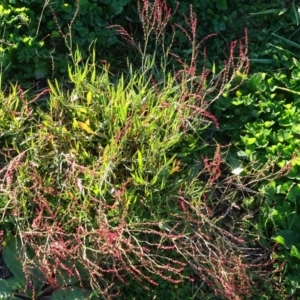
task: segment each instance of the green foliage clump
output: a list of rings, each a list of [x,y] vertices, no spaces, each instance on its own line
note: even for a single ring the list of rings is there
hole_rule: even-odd
[[[252,208],[259,207],[260,213],[256,227],[263,232],[263,236],[271,243],[271,239],[279,245],[272,255],[276,259],[278,267],[286,273],[285,281],[288,294],[294,294],[299,292],[299,278],[300,242],[299,238],[300,218],[300,162],[299,158],[300,128],[299,116],[300,112],[299,89],[300,78],[299,74],[300,64],[298,60],[294,58],[288,75],[283,72],[279,71],[270,76],[265,73],[256,73],[247,78],[244,85],[233,94],[224,94],[222,101],[215,102],[213,110],[221,122],[220,130],[222,138],[233,143],[235,147],[231,154],[243,165],[243,161],[250,163],[249,168],[245,167],[245,171],[250,179],[246,182],[262,192],[262,196],[258,202],[253,201],[248,203]],[[259,171],[262,175],[253,179],[253,170]]]
[[[85,59],[88,54],[87,50],[92,41],[97,40],[97,48],[99,55],[108,47],[117,43],[116,33],[106,27],[111,24],[113,18],[121,13],[128,0],[119,1],[99,1],[89,0],[68,2],[60,0],[54,2],[39,0],[33,2],[24,0],[24,1],[12,1],[0,4],[0,66],[2,71],[5,70],[3,77],[3,81],[11,80],[12,82],[21,81],[27,85],[34,80],[39,80],[55,76],[62,75],[67,69],[67,63],[71,61],[70,53],[74,53],[76,49],[71,48],[75,45],[80,46],[82,58]]]

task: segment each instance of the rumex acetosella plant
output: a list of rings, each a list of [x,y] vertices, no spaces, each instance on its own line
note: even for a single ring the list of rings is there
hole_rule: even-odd
[[[2,219],[13,218],[23,246],[30,245],[47,280],[55,288],[78,281],[84,289],[87,281],[105,299],[117,297],[121,286],[137,281],[142,283],[143,287],[156,286],[163,280],[176,284],[186,281],[202,281],[217,294],[228,299],[241,299],[250,295],[251,281],[248,276],[249,265],[242,260],[241,251],[246,245],[241,232],[232,232],[217,225],[221,217],[214,214],[215,203],[224,201],[215,190],[222,175],[222,149],[227,146],[216,145],[212,155],[212,145],[205,137],[213,126],[218,127],[217,119],[206,110],[210,103],[217,100],[222,93],[235,88],[234,81],[237,72],[247,73],[249,66],[247,55],[247,33],[241,41],[232,42],[230,52],[222,70],[208,70],[205,65],[207,50],[200,48],[205,41],[198,42],[196,34],[197,19],[191,8],[186,20],[187,29],[170,22],[172,13],[163,0],[157,0],[152,3],[145,0],[138,5],[144,36],[144,43],[138,44],[131,35],[118,25],[114,27],[141,55],[141,68],[136,72],[128,64],[128,73],[113,77],[106,63],[100,72],[96,68],[95,51],[86,65],[69,67],[69,76],[75,88],[65,93],[57,82],[49,84],[49,88],[33,99],[27,99],[25,91],[15,86],[8,97],[1,96],[0,141],[3,146],[1,156],[6,162],[0,168]],[[175,32],[181,30],[191,41],[192,53],[191,62],[184,62],[172,52],[172,45],[164,45],[166,31]],[[20,254],[26,273],[30,273],[31,259],[25,252]],[[46,108],[34,104],[48,92],[50,97]],[[157,42],[153,53],[147,53],[147,42],[153,39]],[[177,66],[170,70],[171,63]]]

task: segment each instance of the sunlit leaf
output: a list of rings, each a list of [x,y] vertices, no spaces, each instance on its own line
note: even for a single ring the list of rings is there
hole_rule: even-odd
[[[299,259],[300,259],[300,253],[297,247],[293,245],[292,246],[290,253],[292,257],[293,256]]]
[[[77,123],[80,129],[84,130],[85,131],[90,134],[95,134],[95,132],[90,128],[88,124],[83,122],[77,121]]]
[[[142,171],[143,169],[143,159],[141,151],[138,150],[137,152],[138,160],[139,169]]]
[[[236,175],[240,175],[243,171],[244,169],[239,167],[237,168],[236,168],[230,172],[233,174]]]
[[[251,145],[255,143],[256,142],[256,138],[254,137],[241,137],[243,141],[246,145]]]
[[[87,98],[87,103],[89,106],[92,102],[92,100],[93,96],[91,91],[90,90],[87,94],[86,100]]]

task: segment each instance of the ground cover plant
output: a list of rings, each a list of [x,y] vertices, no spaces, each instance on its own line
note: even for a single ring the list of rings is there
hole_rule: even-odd
[[[297,182],[286,188],[286,180],[297,180],[298,163],[296,149],[297,139],[297,106],[280,101],[275,106],[267,100],[269,92],[277,91],[297,93],[297,61],[294,59],[293,85],[280,73],[265,83],[266,74],[260,73],[247,77],[249,67],[247,30],[242,38],[228,44],[227,60],[220,64],[208,59],[206,44],[211,36],[200,39],[197,33],[197,18],[191,6],[185,12],[184,23],[169,22],[177,17],[164,1],[156,0],[153,5],[147,1],[140,2],[136,8],[139,14],[143,38],[134,36],[119,24],[106,28],[118,34],[137,57],[139,68],[125,60],[126,71],[115,72],[106,61],[98,62],[95,43],[89,47],[90,58],[86,61],[79,47],[69,53],[72,62],[65,71],[68,78],[67,88],[57,79],[49,80],[46,88],[34,95],[17,84],[13,84],[0,94],[1,194],[1,228],[5,236],[3,258],[14,277],[0,281],[2,299],[18,298],[33,299],[109,299],[113,298],[182,299],[284,299],[287,294],[295,296],[297,292],[297,276],[298,242],[292,231],[297,229],[295,208],[297,204]],[[171,47],[178,44],[178,36],[190,41],[190,51],[182,56]],[[262,127],[256,121],[271,109],[275,121],[265,119]],[[285,290],[277,285],[284,272],[290,272],[285,278]],[[273,126],[271,153],[265,145],[270,143],[268,128]],[[221,10],[226,9],[226,1],[212,1]],[[283,192],[293,205],[287,205],[277,194]],[[288,123],[275,123],[281,111]],[[276,159],[285,151],[284,161]],[[279,252],[273,247],[276,241],[279,245]],[[255,102],[256,97],[261,97],[259,104]],[[190,60],[183,59],[190,53]],[[261,205],[261,214],[256,213]]]
[[[113,1],[99,1],[92,0],[80,1],[55,1],[55,4],[49,1],[39,0],[34,2],[22,0],[23,1],[2,1],[0,8],[0,64],[2,76],[6,81],[18,82],[27,88],[32,88],[36,84],[38,89],[45,87],[47,78],[67,79],[66,73],[67,63],[71,62],[70,51],[74,55],[77,45],[81,51],[82,59],[86,59],[89,55],[88,50],[90,43],[96,39],[96,50],[99,60],[103,57],[114,64],[110,66],[116,69],[127,68],[123,58],[125,45],[118,37],[115,31],[110,29],[108,25],[119,24],[131,31],[142,40],[142,33],[136,0]],[[167,1],[168,6],[177,11],[172,17],[172,22],[182,26],[186,23],[182,14],[188,14],[191,3],[201,25],[197,29],[197,38],[200,40],[211,34],[218,33],[215,38],[207,41],[210,49],[210,54],[207,63],[212,65],[214,61],[221,64],[229,52],[230,41],[240,39],[246,26],[251,41],[249,48],[250,57],[255,64],[255,68],[266,68],[265,63],[262,67],[256,61],[268,63],[268,69],[272,69],[275,64],[279,66],[284,63],[284,57],[278,56],[278,49],[273,47],[282,47],[281,43],[272,37],[272,33],[288,38],[298,39],[297,22],[292,4],[296,1],[287,2],[282,1],[254,1],[234,0],[228,6],[228,1],[182,1],[178,7],[176,1]],[[188,39],[183,32],[177,30],[177,40],[173,45],[173,52],[188,62],[191,57],[191,47]],[[135,55],[129,51],[125,54],[134,60]],[[171,35],[166,35],[166,44],[171,42]],[[152,53],[154,44],[148,43],[148,48]],[[265,14],[271,10],[274,14]]]
[[[250,173],[255,169],[263,172],[265,178],[248,180],[245,184],[254,187],[262,192],[262,198],[252,198],[244,199],[244,205],[259,208],[258,218],[259,222],[255,225],[259,230],[263,230],[263,237],[276,242],[279,250],[273,252],[272,257],[276,257],[278,269],[284,270],[285,276],[283,280],[286,284],[287,291],[292,295],[299,293],[298,265],[299,261],[299,225],[300,218],[298,205],[299,197],[299,93],[299,61],[294,58],[292,67],[290,69],[290,76],[278,71],[271,76],[264,73],[256,73],[246,79],[243,90],[236,91],[236,95],[225,95],[223,101],[216,102],[214,111],[222,124],[220,130],[223,138],[227,136],[235,146],[231,153],[231,159],[243,165],[242,161],[251,161],[251,168],[244,167],[243,172]],[[281,172],[283,176],[276,179],[270,174],[271,170]],[[235,122],[228,122],[231,118],[235,118]],[[222,122],[223,118],[228,120]]]
[[[84,59],[88,57],[87,48],[97,38],[97,51],[102,55],[108,47],[113,45],[118,41],[115,33],[107,28],[115,17],[121,13],[128,0],[119,1],[95,1],[91,0],[63,1],[59,0],[54,2],[47,0],[38,0],[34,2],[24,0],[22,1],[2,1],[0,5],[0,21],[1,27],[0,32],[1,38],[0,43],[1,69],[5,78],[9,78],[11,82],[22,81],[23,86],[32,87],[32,83],[41,81],[40,85],[45,85],[45,79],[50,77],[65,76],[64,72],[71,59],[70,53],[74,53],[76,49],[71,48],[75,45],[81,48],[81,54]]]

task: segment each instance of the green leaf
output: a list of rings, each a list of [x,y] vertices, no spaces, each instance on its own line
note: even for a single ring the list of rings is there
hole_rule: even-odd
[[[44,69],[42,68],[38,68],[40,69],[36,69],[35,72],[35,77],[37,80],[40,79],[45,78],[45,77],[47,73],[47,71],[44,67]]]
[[[288,249],[291,249],[292,245],[294,245],[300,242],[300,234],[292,230],[282,230],[278,232],[277,236],[272,238],[274,240],[278,243],[284,246]]]
[[[284,14],[287,10],[287,8],[283,8],[279,13],[278,15],[280,15]]]
[[[292,179],[296,179],[300,181],[300,164],[295,163],[293,161],[292,165],[292,168],[290,170],[287,174],[287,178]],[[299,159],[300,161],[300,158],[298,158]]]
[[[250,90],[255,91],[256,91],[258,86],[261,82],[261,81],[265,79],[266,73],[257,73],[252,75],[248,82],[248,86]]]
[[[288,194],[287,197],[291,202],[296,203],[297,203],[298,198],[300,201],[300,184],[297,184],[295,185],[290,189]]]
[[[23,270],[23,266],[21,260],[20,262],[21,250],[21,243],[20,239],[16,238],[12,238],[9,243],[9,244],[5,246],[2,253],[4,261],[6,265],[13,275],[17,278],[20,283],[24,288],[26,285],[26,279]]]
[[[272,126],[275,122],[273,121],[266,121],[265,123],[264,121],[264,126],[267,127],[267,128]]]
[[[293,0],[292,5],[293,10],[296,22],[297,27],[299,24],[299,13],[298,8],[295,4],[295,0]]]
[[[33,286],[35,291],[40,291],[45,284],[46,280],[45,276],[41,270],[40,265],[37,263],[35,263],[32,267],[31,272],[32,270],[32,275],[31,280],[32,278]]]
[[[300,49],[300,44],[294,42],[290,40],[280,36],[274,33],[271,34],[273,35],[287,44],[291,46],[293,46],[299,49]]]
[[[273,240],[277,242],[277,243],[281,245],[285,245],[285,241],[283,237],[282,236],[279,236],[272,238]]]
[[[237,106],[242,104],[245,102],[243,100],[239,98],[236,98],[231,101],[232,104]]]
[[[300,63],[297,59],[293,57],[292,59],[295,66],[300,69]]]
[[[69,261],[65,260],[61,260],[61,262],[65,268],[70,270],[70,271],[74,274],[70,275],[66,272],[66,270],[61,267],[57,267],[56,279],[59,285],[72,285],[79,282],[81,280],[89,280],[89,274],[84,267],[80,263],[76,263]],[[78,274],[80,275],[78,277],[77,273]]]
[[[213,61],[212,70],[213,75],[217,74],[216,73],[216,68],[215,61]]]
[[[300,259],[300,254],[298,248],[295,246],[293,244],[290,252],[291,256],[295,257],[299,259]]]
[[[57,31],[52,31],[51,36],[53,38],[60,38],[61,36],[61,34]]]
[[[67,288],[61,289],[54,293],[53,292],[52,298],[58,300],[85,300],[89,299],[89,295],[91,295],[92,291],[86,290],[81,289],[83,288],[73,287],[69,287]]]
[[[17,280],[15,278],[11,278],[7,280],[0,280],[0,294],[1,300],[12,299],[18,299],[14,297],[13,296],[14,291],[13,286],[16,284],[12,284],[14,283],[12,282]],[[16,281],[15,283],[17,283]]]
[[[271,14],[278,14],[282,11],[279,9],[268,9],[270,10],[266,10],[261,12],[254,13],[250,13],[250,15],[254,16],[256,15]]]
[[[300,124],[296,124],[292,126],[292,132],[293,132],[300,135]]]
[[[138,150],[137,153],[138,158],[138,162],[139,170],[142,171],[143,171],[143,159],[141,151]]]
[[[256,138],[254,137],[241,137],[241,138],[245,145],[252,145],[256,142]]]

